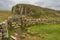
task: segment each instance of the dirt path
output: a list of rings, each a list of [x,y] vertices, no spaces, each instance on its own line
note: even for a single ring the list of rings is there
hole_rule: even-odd
[[[15,35],[17,39],[17,40],[21,40],[20,35],[22,35],[22,31],[18,28],[16,29],[15,30]]]

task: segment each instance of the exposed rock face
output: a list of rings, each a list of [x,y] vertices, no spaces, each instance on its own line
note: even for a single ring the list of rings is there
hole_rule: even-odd
[[[17,6],[13,6],[12,11],[12,13],[22,15],[20,14],[24,15],[27,14],[25,15],[29,15],[33,13],[34,11],[33,7],[32,9],[31,7],[33,6],[29,7],[28,5],[20,4],[15,5]]]
[[[28,15],[29,18],[29,16],[32,17],[37,18],[35,17],[39,18],[50,19],[56,19],[56,18],[60,19],[60,13],[54,10],[50,9],[44,8],[37,6],[26,4],[18,4],[12,7],[12,12],[13,14],[24,15]]]

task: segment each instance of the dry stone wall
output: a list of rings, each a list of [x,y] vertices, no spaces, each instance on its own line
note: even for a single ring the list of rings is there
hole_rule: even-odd
[[[39,24],[53,24],[60,23],[60,20],[45,20],[33,19],[26,19],[26,25],[30,25]]]

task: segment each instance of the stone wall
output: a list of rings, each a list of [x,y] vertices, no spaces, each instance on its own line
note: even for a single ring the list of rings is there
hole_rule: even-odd
[[[60,23],[60,20],[46,20],[34,19],[26,19],[26,25],[30,25],[39,24],[53,24]]]
[[[1,34],[0,35],[2,38],[8,38],[8,26],[6,21],[5,21],[1,23],[0,24],[0,32]],[[3,36],[1,36],[1,35],[2,35]]]

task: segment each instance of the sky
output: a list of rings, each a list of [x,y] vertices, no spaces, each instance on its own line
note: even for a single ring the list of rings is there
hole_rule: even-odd
[[[57,10],[60,10],[60,0],[0,0],[0,10],[11,10],[12,6],[14,6],[14,5],[23,3],[26,4],[30,4],[39,6],[49,8]]]

